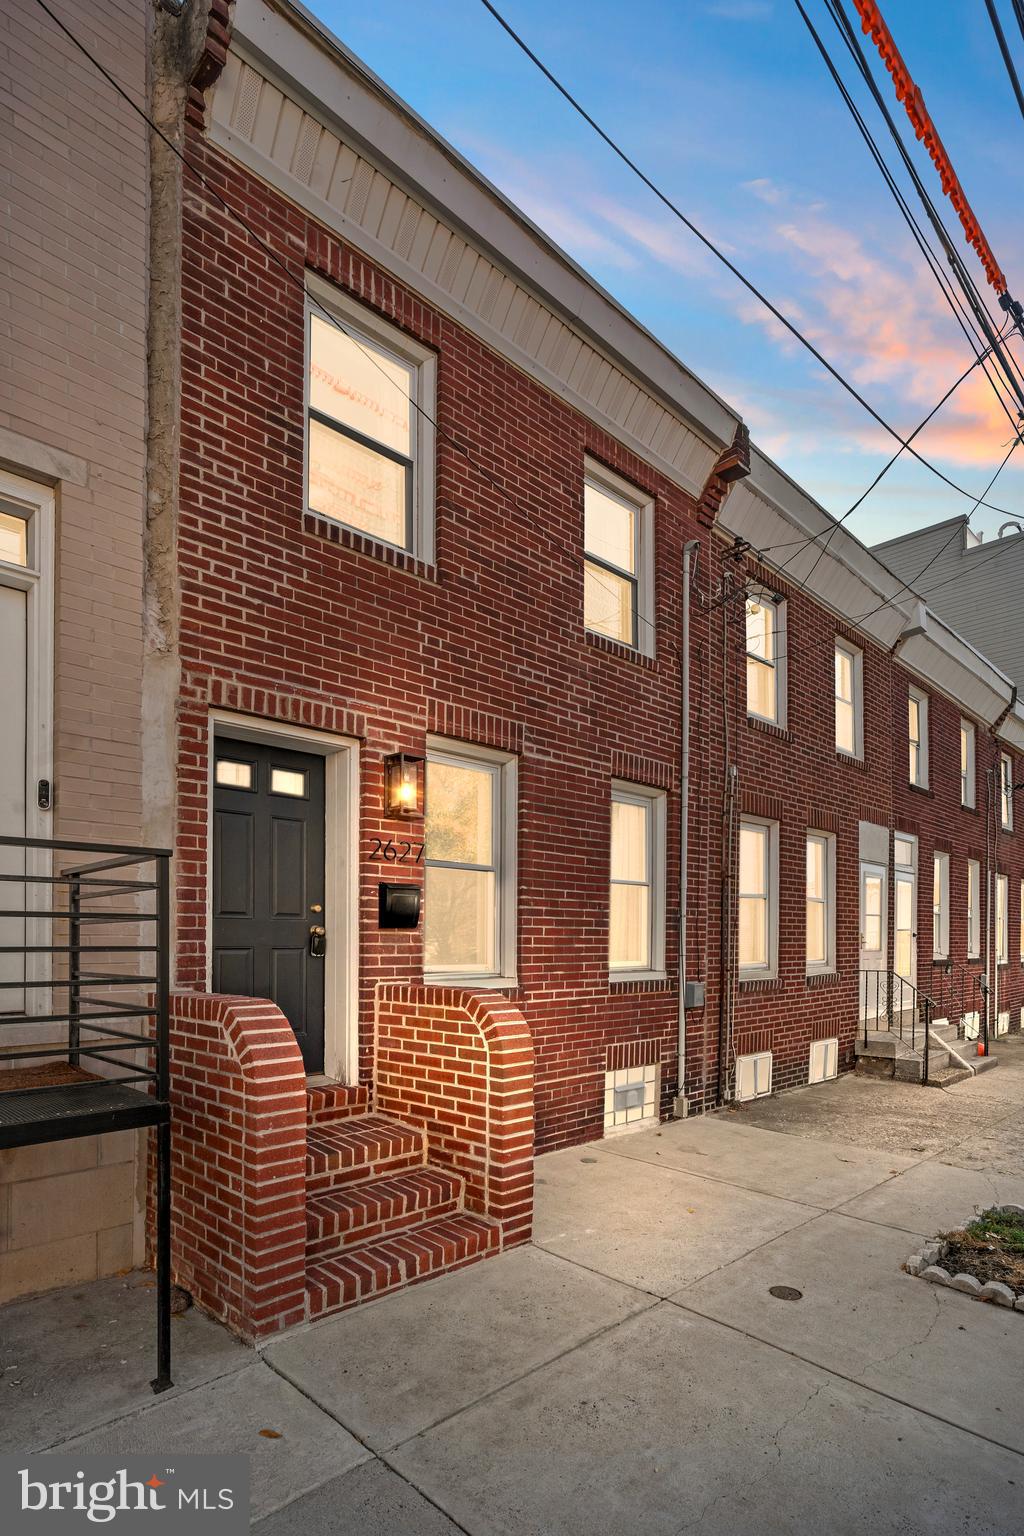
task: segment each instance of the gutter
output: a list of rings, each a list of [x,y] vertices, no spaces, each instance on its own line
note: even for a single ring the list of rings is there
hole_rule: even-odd
[[[685,1059],[688,913],[688,823],[690,764],[690,612],[691,560],[700,548],[699,541],[691,540],[684,545],[681,635],[682,654],[681,665],[681,734],[679,928],[678,983],[677,1090],[674,1112],[678,1118],[686,1114],[685,1087]]]

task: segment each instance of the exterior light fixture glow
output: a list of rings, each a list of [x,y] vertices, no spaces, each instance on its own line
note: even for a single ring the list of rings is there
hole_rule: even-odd
[[[385,813],[388,818],[415,819],[423,816],[423,759],[399,753],[384,758],[384,789]]]

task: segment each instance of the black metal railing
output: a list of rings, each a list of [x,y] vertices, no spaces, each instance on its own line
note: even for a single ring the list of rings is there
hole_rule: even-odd
[[[932,961],[931,991],[935,1001],[935,1015],[956,1024],[958,1037],[965,1038],[968,1021],[972,1016],[978,1021],[978,1038],[983,1042],[983,1055],[989,1055],[989,1031],[986,984],[983,972],[970,970],[957,962],[947,959]]]
[[[168,850],[63,840],[0,836],[0,1149],[151,1126],[156,1131],[156,1217],[158,1332],[156,1392],[170,1386],[170,1132],[168,1031],[170,959],[170,854]]]
[[[929,1076],[930,1034],[935,1007],[934,1000],[914,983],[891,969],[861,972],[861,1011],[864,1046],[868,1046],[870,1033],[890,1033],[915,1052],[920,1050],[923,1062],[923,1081],[927,1082]]]

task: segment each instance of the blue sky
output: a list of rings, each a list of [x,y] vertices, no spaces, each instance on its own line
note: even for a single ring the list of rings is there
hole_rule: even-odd
[[[970,352],[828,76],[792,0],[502,0],[503,14],[607,130],[906,436],[969,363]],[[890,440],[615,158],[559,97],[476,0],[391,0],[381,7],[313,0],[313,7],[332,30],[714,389],[742,410],[756,441],[837,516],[855,500],[891,452]],[[885,0],[885,17],[932,113],[964,188],[1017,297],[1024,298],[1020,172],[1024,132],[982,0]],[[1010,425],[977,370],[917,442],[922,450],[974,496],[980,494],[1010,442]],[[970,509],[971,504],[909,460],[892,471],[848,524],[867,543]],[[1024,447],[1001,475],[991,499],[1010,512],[1024,511]],[[848,59],[821,0],[804,2],[851,86]],[[1006,34],[1024,75],[1024,48],[1007,0],[1000,0]],[[946,220],[981,288],[985,278],[950,209]],[[883,147],[888,134],[862,86],[855,95]],[[991,537],[1002,518],[979,508],[971,524]],[[931,162],[919,152],[925,180],[942,203]]]

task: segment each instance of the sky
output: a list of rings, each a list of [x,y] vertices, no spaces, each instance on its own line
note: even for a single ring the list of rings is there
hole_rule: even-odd
[[[499,10],[547,65],[660,187],[809,338],[903,436],[909,435],[971,361],[972,354],[820,58],[793,0],[499,0]],[[387,5],[312,0],[312,8],[337,36],[746,420],[757,445],[838,517],[860,496],[897,445],[603,145],[476,0],[389,0]],[[1024,129],[982,0],[884,0],[885,17],[1014,294],[1024,300],[1024,218],[1020,195]],[[1012,441],[1012,426],[977,368],[914,444],[970,495],[959,495],[905,455],[847,524],[867,544],[971,510]],[[896,155],[880,115],[857,80],[822,0],[804,3],[893,167]],[[914,144],[918,164],[977,283],[996,302],[923,149]],[[1009,515],[1024,515],[1024,445],[1013,456],[988,497]],[[1009,45],[1024,76],[1024,46],[1008,0],[998,0]],[[971,526],[991,539],[1004,517],[977,507]],[[878,67],[888,102],[897,108],[889,77]]]

